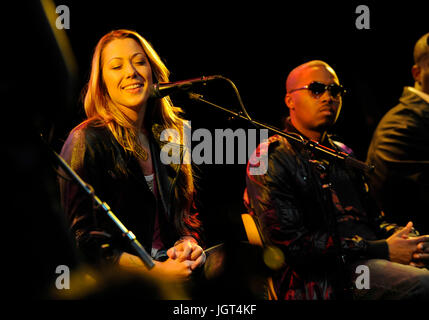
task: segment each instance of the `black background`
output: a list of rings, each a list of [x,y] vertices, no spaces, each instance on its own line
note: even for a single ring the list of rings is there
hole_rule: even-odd
[[[10,42],[2,48],[3,59],[2,96],[6,96],[2,128],[7,146],[7,156],[3,158],[10,168],[11,194],[18,217],[28,214],[37,214],[36,229],[48,219],[45,213],[55,206],[55,187],[44,180],[54,172],[38,150],[38,132],[43,134],[58,153],[69,131],[85,118],[80,93],[89,77],[90,62],[95,45],[104,34],[114,29],[125,28],[136,30],[152,44],[171,72],[170,80],[174,81],[206,75],[220,74],[232,80],[238,88],[244,103],[253,118],[278,126],[287,112],[284,104],[285,82],[288,73],[299,64],[315,59],[324,60],[333,67],[348,92],[344,100],[342,113],[333,131],[342,138],[355,152],[358,159],[365,160],[367,148],[376,125],[384,113],[396,104],[404,86],[414,84],[411,74],[413,47],[418,38],[428,31],[427,8],[419,1],[394,2],[350,1],[199,1],[62,1],[55,3],[67,5],[70,10],[70,28],[66,31],[79,68],[75,78],[68,74],[49,25],[38,1],[29,1],[3,11],[5,26],[3,33]],[[240,222],[240,214],[244,212],[242,197],[245,185],[245,165],[201,165],[199,169],[199,188],[200,216],[206,228],[207,247],[221,242],[230,234],[242,239],[244,234]],[[192,120],[192,128],[226,129],[251,128],[242,120],[228,120],[225,114],[208,106],[178,97],[174,102],[185,110],[187,119]],[[218,83],[204,89],[208,100],[233,109],[238,109],[237,99],[229,85]],[[370,30],[358,30],[355,24],[358,14],[354,12],[359,4],[366,4],[370,10]],[[53,233],[52,225],[43,225]]]
[[[232,80],[238,88],[245,105],[253,118],[278,126],[287,109],[284,103],[285,80],[289,71],[297,65],[313,59],[325,60],[335,69],[341,82],[348,90],[340,118],[333,131],[342,138],[355,152],[358,159],[364,160],[372,133],[381,116],[396,104],[404,85],[413,85],[411,73],[413,47],[417,39],[427,31],[427,14],[421,4],[411,1],[400,4],[346,1],[342,2],[292,2],[270,1],[239,2],[207,1],[202,2],[124,1],[115,2],[93,1],[56,1],[57,5],[66,4],[70,10],[70,29],[66,30],[78,65],[77,78],[69,78],[49,26],[37,1],[32,4],[27,41],[32,44],[32,49],[23,60],[34,70],[29,75],[32,80],[32,103],[37,105],[35,113],[38,125],[45,134],[50,133],[49,142],[58,151],[70,130],[84,118],[80,93],[88,79],[92,53],[98,39],[110,30],[124,28],[136,30],[150,42],[171,71],[170,81],[174,81],[206,75],[220,74]],[[241,201],[245,183],[245,165],[200,165],[199,172],[201,218],[205,223],[209,246],[223,240],[225,230],[232,224],[239,223],[239,214],[245,211]],[[251,128],[242,120],[229,121],[225,114],[206,105],[172,97],[173,101],[185,110],[187,119],[192,120],[192,129],[203,128]],[[204,90],[208,100],[232,109],[239,108],[232,88],[219,82]],[[358,4],[366,4],[370,11],[370,30],[358,30],[354,23],[359,15],[355,11]]]

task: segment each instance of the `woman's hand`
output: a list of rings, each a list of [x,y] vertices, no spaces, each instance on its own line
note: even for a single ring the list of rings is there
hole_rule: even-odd
[[[158,261],[154,261],[156,266],[153,268],[153,272],[162,279],[166,279],[176,281],[181,281],[188,280],[192,273],[191,266],[194,262],[187,260],[181,261],[177,259],[172,259],[170,258],[162,262]]]
[[[188,240],[183,241],[179,242],[173,247],[166,252],[170,259],[181,261],[188,261],[192,263],[190,267],[192,271],[193,270],[205,263],[206,256],[203,250],[196,242]]]

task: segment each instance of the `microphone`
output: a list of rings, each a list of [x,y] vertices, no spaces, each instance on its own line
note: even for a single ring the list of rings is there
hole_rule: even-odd
[[[151,90],[150,97],[157,99],[162,98],[171,94],[175,92],[189,90],[194,84],[201,83],[205,83],[209,81],[222,78],[218,74],[213,76],[203,76],[195,78],[173,82],[163,82],[154,84]]]

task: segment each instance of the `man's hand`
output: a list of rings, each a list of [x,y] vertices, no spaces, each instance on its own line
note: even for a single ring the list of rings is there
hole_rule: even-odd
[[[417,258],[415,265],[418,263],[423,263],[422,260],[428,260],[429,256],[428,252],[429,240],[429,236],[409,237],[408,236],[412,229],[413,223],[409,222],[406,227],[398,231],[391,236],[386,240],[388,245],[389,252],[389,256],[391,261],[403,264],[411,264],[412,260]],[[418,254],[418,256],[414,255]]]
[[[417,237],[421,239],[419,243],[417,245],[417,250],[412,256],[412,260],[409,264],[417,267],[421,267],[428,266],[429,264],[429,235],[423,235],[425,236]]]

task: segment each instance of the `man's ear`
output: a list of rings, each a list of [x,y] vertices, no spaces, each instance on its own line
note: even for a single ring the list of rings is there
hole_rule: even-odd
[[[421,67],[415,64],[414,66],[413,64],[412,71],[411,69],[413,77],[415,81],[419,83],[420,86],[421,84]]]
[[[285,99],[285,103],[287,107],[291,110],[294,110],[295,106],[294,107],[294,102],[291,95],[290,94],[286,94]]]

